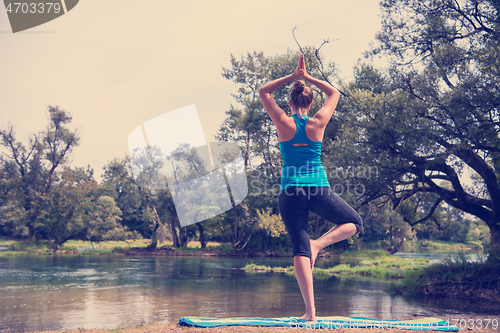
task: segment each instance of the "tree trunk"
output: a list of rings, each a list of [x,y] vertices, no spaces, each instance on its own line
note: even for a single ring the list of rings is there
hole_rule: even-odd
[[[147,250],[149,251],[153,251],[155,250],[157,246],[158,240],[156,234],[157,236],[157,231],[159,227],[158,223],[156,223],[153,230],[152,235],[151,243],[147,246]]]
[[[187,237],[185,231],[181,228],[179,230],[179,246],[182,247],[186,247],[187,245]]]
[[[206,247],[206,242],[204,233],[204,229],[201,223],[199,222],[200,223],[196,223],[198,227],[199,231],[199,239],[201,246],[202,249],[205,249]]]
[[[324,229],[326,224],[324,219],[323,219],[318,216],[317,215],[317,219],[315,224],[314,225],[314,234],[317,235],[321,235]]]
[[[153,230],[151,243],[147,246],[147,250],[152,251],[156,249],[158,241],[158,230],[161,226],[161,222],[156,209],[153,201],[151,201],[149,196],[146,192],[146,197],[148,204],[148,205],[152,210],[154,214],[155,225]]]
[[[491,223],[490,225],[490,229],[491,241],[488,260],[488,263],[495,264],[500,264],[500,227],[499,223]]]
[[[234,219],[232,227],[233,237],[233,246],[239,242],[240,240],[238,236],[238,231],[239,233],[238,226],[238,218],[237,207],[235,207],[233,208],[234,212]]]
[[[170,220],[172,236],[173,244],[173,246],[179,248],[180,246],[179,240],[175,226],[175,214],[171,214],[171,220]]]

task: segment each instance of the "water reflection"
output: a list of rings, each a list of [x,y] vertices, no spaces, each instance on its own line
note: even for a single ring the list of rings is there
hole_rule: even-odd
[[[77,256],[71,257],[25,256],[0,259],[0,331],[10,330],[14,332],[40,330],[129,326],[144,324],[176,322],[183,316],[232,317],[254,316],[259,317],[299,316],[304,313],[304,306],[295,277],[276,273],[247,273],[239,269],[248,263],[249,259],[184,257],[143,257],[137,258],[105,256]],[[481,312],[477,303],[457,308],[459,302],[431,301],[392,296],[384,291],[388,281],[330,277],[315,280],[316,304],[319,316],[358,316],[385,319],[414,315],[426,315],[467,312]],[[252,261],[258,264],[289,266],[292,262],[290,258],[276,260],[266,259]]]

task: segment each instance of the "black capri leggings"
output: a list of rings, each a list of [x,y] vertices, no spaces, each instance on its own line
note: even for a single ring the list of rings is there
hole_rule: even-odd
[[[311,258],[309,231],[309,211],[314,212],[322,218],[336,224],[354,223],[357,229],[357,233],[362,232],[363,224],[361,217],[355,210],[328,187],[289,187],[280,191],[278,197],[278,207],[291,241],[293,252],[293,256],[299,255]]]

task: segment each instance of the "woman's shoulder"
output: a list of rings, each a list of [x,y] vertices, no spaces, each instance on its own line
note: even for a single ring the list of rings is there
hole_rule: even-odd
[[[307,116],[307,123],[308,127],[317,127],[320,123],[318,119],[314,117]]]

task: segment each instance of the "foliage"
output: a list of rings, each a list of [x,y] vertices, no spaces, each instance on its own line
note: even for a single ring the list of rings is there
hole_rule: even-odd
[[[121,159],[115,158],[106,165],[104,167],[102,178],[102,182],[97,190],[100,195],[104,195],[113,198],[117,206],[121,212],[121,224],[133,231],[140,233],[144,237],[151,237],[152,230],[154,225],[154,221],[151,210],[148,207],[144,192],[136,183],[131,176],[130,164],[128,159]]]
[[[393,61],[391,67],[385,71],[377,70],[369,65],[361,64],[355,72],[355,78],[346,91],[349,97],[342,107],[342,112],[352,128],[342,127],[339,142],[332,143],[332,150],[339,149],[341,161],[377,166],[379,171],[378,179],[360,180],[365,185],[364,202],[385,200],[402,210],[405,221],[414,226],[435,216],[443,203],[481,219],[490,228],[491,240],[490,260],[500,259],[500,191],[498,171],[500,166],[499,108],[500,94],[498,90],[500,69],[498,61],[499,43],[498,7],[494,1],[478,1],[388,0],[381,2],[383,13],[382,29],[377,36],[377,43],[369,55],[384,55]],[[472,174],[472,186],[468,184],[463,176],[466,171]],[[413,212],[410,216],[404,212]]]
[[[391,247],[396,251],[403,247],[405,242],[405,241],[414,239],[414,233],[411,227],[404,220],[400,213],[393,210],[386,204],[379,206],[369,203],[360,210],[364,213],[364,227],[363,240],[368,243],[380,240],[386,240],[386,246]]]
[[[26,145],[16,140],[13,126],[0,131],[1,144],[5,151],[0,160],[0,210],[3,214],[0,219],[0,233],[12,237],[28,238],[33,241],[50,240],[55,250],[70,239],[81,238],[110,239],[131,237],[123,226],[117,222],[120,214],[111,198],[100,198],[97,192],[98,185],[93,176],[93,172],[90,168],[70,168],[67,164],[68,156],[79,143],[79,134],[68,127],[72,119],[69,113],[56,107],[48,107],[49,123],[44,131],[31,137]]]
[[[258,219],[257,228],[266,231],[270,237],[278,237],[286,233],[286,229],[282,220],[281,219],[280,215],[276,214],[272,215],[270,210],[265,210],[257,211],[257,217]]]

